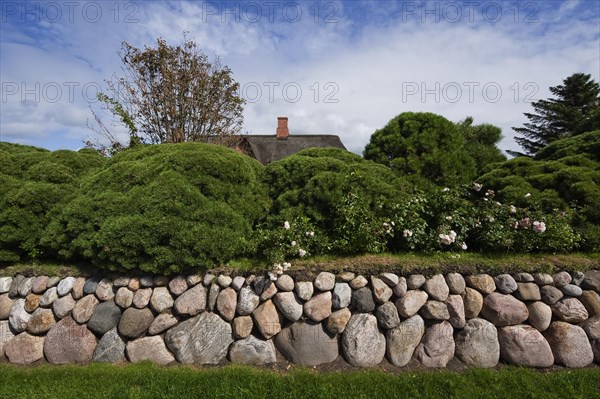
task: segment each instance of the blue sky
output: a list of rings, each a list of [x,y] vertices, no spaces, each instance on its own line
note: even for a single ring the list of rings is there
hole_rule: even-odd
[[[600,0],[535,1],[393,1],[377,0],[355,1],[168,1],[58,1],[0,1],[0,77],[1,83],[0,140],[53,148],[81,149],[83,140],[94,133],[86,127],[97,91],[106,88],[103,80],[120,71],[119,48],[123,40],[139,47],[155,44],[158,36],[173,44],[180,44],[185,30],[209,56],[219,55],[232,70],[246,101],[243,132],[254,134],[275,134],[276,116],[289,116],[290,134],[337,134],[351,151],[361,153],[373,132],[402,111],[425,111],[438,113],[456,122],[472,115],[477,123],[491,123],[503,128],[502,150],[517,149],[511,127],[527,121],[522,113],[531,111],[530,101],[551,96],[548,89],[575,72],[585,72],[600,80]],[[125,140],[125,131],[117,125],[111,129]]]

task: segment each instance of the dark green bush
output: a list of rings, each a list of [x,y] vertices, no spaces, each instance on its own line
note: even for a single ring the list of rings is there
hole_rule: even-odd
[[[8,143],[0,143],[0,160],[2,167],[0,174],[0,184],[3,188],[0,194],[0,262],[9,262],[55,256],[54,252],[40,241],[52,217],[73,194],[76,189],[79,177],[101,166],[104,162],[104,158],[94,151],[58,151],[52,152],[38,148]]]
[[[180,143],[138,147],[121,153],[110,159],[102,170],[83,178],[75,197],[52,222],[45,238],[64,258],[89,260],[101,266],[113,269],[132,269],[147,272],[168,274],[191,268],[211,265],[245,255],[251,250],[250,240],[253,223],[263,216],[268,206],[268,198],[259,178],[263,168],[257,161],[221,146],[197,143]]]

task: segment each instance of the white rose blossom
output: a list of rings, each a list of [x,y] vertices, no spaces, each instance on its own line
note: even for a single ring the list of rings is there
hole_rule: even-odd
[[[284,224],[284,229],[289,230],[290,228],[290,223],[287,221],[285,221]]]

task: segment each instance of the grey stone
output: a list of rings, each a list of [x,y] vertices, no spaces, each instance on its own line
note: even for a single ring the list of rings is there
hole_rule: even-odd
[[[211,273],[207,273],[204,277],[202,281],[205,286],[208,286],[212,284],[215,279],[215,276]]]
[[[543,334],[550,345],[556,363],[569,368],[579,368],[588,366],[594,361],[594,355],[590,343],[584,330],[580,327],[564,322],[558,321],[554,321],[547,330]]]
[[[32,292],[35,294],[42,294],[46,291],[49,278],[48,276],[37,276],[33,281],[32,288]]]
[[[140,279],[139,277],[134,277],[132,278],[131,278],[127,287],[134,292],[141,288]]]
[[[0,294],[4,294],[9,292],[11,285],[13,280],[12,277],[0,277]]]
[[[375,304],[371,290],[367,287],[363,287],[352,292],[351,305],[352,309],[356,312],[361,313],[367,313],[372,312],[375,308]]]
[[[573,297],[577,297],[581,296],[583,292],[581,288],[579,286],[572,284],[568,284],[560,288],[562,292],[566,295],[572,296]]]
[[[571,274],[572,278],[572,279],[571,283],[578,286],[582,283],[585,277],[585,275],[583,272],[579,271],[576,271]]]
[[[288,275],[282,275],[277,279],[276,283],[275,283],[278,289],[284,292],[288,292],[293,290],[294,288],[294,281],[292,277]]]
[[[101,279],[101,278],[97,276],[87,279],[83,287],[83,293],[87,295],[91,294],[95,294],[96,291],[99,283],[100,283]]]
[[[580,327],[582,327],[588,336],[589,340],[596,340],[600,339],[600,316],[596,316],[589,318],[580,324]]]
[[[326,328],[330,333],[334,335],[343,333],[348,322],[351,316],[351,311],[347,308],[343,308],[332,313],[327,319],[324,323]]]
[[[217,281],[218,285],[222,288],[226,288],[230,286],[232,282],[232,278],[230,276],[224,275],[219,275],[217,279]]]
[[[456,356],[464,363],[470,366],[485,368],[496,367],[500,356],[500,348],[496,329],[494,325],[488,321],[479,318],[475,318],[468,321],[463,329],[456,334],[455,342],[456,346],[455,351]]]
[[[45,293],[42,296],[40,300],[40,306],[43,307],[49,307],[58,299],[57,288],[58,287],[52,287],[48,289],[47,289]]]
[[[320,322],[330,316],[332,309],[332,298],[331,291],[325,291],[313,296],[309,301],[305,302],[303,306],[304,314],[312,320],[316,322]]]
[[[585,272],[585,276],[583,282],[582,280],[581,286],[583,289],[587,289],[597,291],[595,292],[600,292],[600,270],[592,270]]]
[[[296,282],[295,285],[295,291],[299,298],[305,301],[309,300],[312,296],[314,291],[314,288],[312,282]]]
[[[95,336],[85,325],[79,325],[70,317],[66,317],[54,325],[47,334],[44,345],[44,354],[49,363],[56,364],[86,363],[92,360],[92,357],[96,347],[97,343]]]
[[[12,364],[30,364],[43,359],[44,355],[43,350],[45,337],[28,335],[30,334],[24,332],[19,334],[9,341],[4,346],[4,351],[6,356]]]
[[[553,286],[549,285],[545,285],[540,288],[540,295],[543,302],[549,305],[553,305],[564,296],[564,295],[560,290]]]
[[[238,291],[242,288],[245,282],[245,278],[241,276],[237,276],[233,278],[233,279],[231,287],[235,290]]]
[[[219,293],[217,299],[216,308],[219,313],[224,320],[229,321],[233,320],[235,316],[236,309],[237,305],[237,293],[233,288],[227,287]]]
[[[153,292],[152,288],[142,288],[135,291],[133,299],[133,306],[139,309],[141,309],[147,307],[150,301]]]
[[[397,285],[399,281],[399,277],[395,274],[391,273],[383,273],[378,277],[385,283],[392,288],[396,286]]]
[[[455,347],[455,343],[453,337],[453,328],[446,320],[432,325],[427,328],[421,342],[417,347],[415,351],[415,356],[418,361],[426,367],[435,368],[441,368],[446,367],[447,363],[454,357]]]
[[[129,288],[125,287],[120,287],[117,291],[116,295],[115,296],[115,303],[122,308],[127,308],[131,306],[133,302],[134,294]]]
[[[264,276],[258,276],[254,278],[254,280],[253,285],[255,293],[260,296],[267,287],[267,285],[269,285],[273,282],[269,279]]]
[[[173,295],[178,296],[182,294],[188,289],[188,285],[185,278],[182,276],[177,276],[171,280],[168,285],[168,287],[170,291]]]
[[[107,278],[103,278],[98,284],[97,288],[95,293],[98,299],[102,301],[108,301],[113,300],[115,296],[115,292],[113,290],[113,285],[111,280]]]
[[[553,278],[550,274],[544,273],[537,273],[533,275],[535,283],[542,286],[544,285],[548,285],[553,284]]]
[[[118,325],[118,332],[125,337],[134,339],[138,337],[148,330],[154,319],[154,317],[150,309],[147,308],[139,309],[131,307],[125,310],[122,315]]]
[[[22,280],[20,284],[19,283],[18,292],[19,296],[24,297],[25,297],[31,293],[34,279],[34,277],[30,277]]]
[[[76,303],[72,311],[72,316],[75,321],[79,323],[86,323],[90,319],[96,308],[99,302],[95,296],[90,294],[85,296]]]
[[[421,308],[418,313],[425,319],[438,320],[449,320],[450,316],[447,306],[444,302],[428,300]]]
[[[179,315],[186,315],[195,316],[206,308],[206,289],[201,284],[197,284],[179,296],[174,303],[174,308]]]
[[[587,311],[583,305],[578,299],[574,298],[565,298],[552,305],[552,311],[555,317],[563,321],[570,323],[579,323],[587,319],[589,315]]]
[[[514,276],[515,281],[518,282],[527,283],[532,282],[534,281],[534,277],[529,273],[523,272],[519,272],[521,273],[516,273]]]
[[[71,293],[72,297],[76,300],[81,299],[84,295],[84,287],[86,283],[86,279],[83,277],[78,277],[73,285]]]
[[[19,287],[25,278],[24,276],[19,274],[14,277],[11,282],[9,289],[9,295],[11,298],[15,298],[19,296]]]
[[[131,278],[124,276],[119,276],[121,277],[117,277],[113,282],[113,285],[116,287],[120,288],[121,287],[127,287]]]
[[[420,289],[423,285],[425,283],[426,279],[423,275],[410,275],[407,280],[407,285],[408,289],[413,290]]]
[[[373,296],[376,302],[380,304],[387,302],[391,297],[393,293],[392,289],[380,279],[373,276],[371,276],[371,284],[373,292]]]
[[[157,286],[154,290],[150,300],[150,303],[153,310],[158,313],[163,313],[171,310],[174,304],[174,301],[167,287],[165,286]]]
[[[400,324],[400,320],[396,306],[392,302],[387,302],[379,306],[376,310],[376,317],[379,324],[383,329],[392,329],[396,327]]]
[[[538,284],[532,283],[526,283],[518,282],[517,285],[518,287],[516,293],[515,293],[518,298],[523,301],[537,301],[541,300],[541,296]]]
[[[295,364],[309,366],[314,366],[332,362],[337,359],[339,352],[338,336],[334,335],[330,335],[326,332],[322,323],[306,322],[297,322],[288,327],[284,328],[274,339],[275,344],[280,353],[289,361]]]
[[[140,286],[146,288],[152,288],[154,285],[154,278],[151,276],[143,276],[139,278],[140,284]]]
[[[0,295],[0,320],[6,320],[9,318],[10,312],[15,301],[9,297],[8,293],[7,293]]]
[[[378,329],[376,317],[370,314],[355,314],[350,319],[346,327],[342,336],[342,348],[344,356],[350,364],[359,367],[370,367],[378,365],[384,359],[386,348],[386,342],[385,337]]]
[[[93,361],[107,363],[121,363],[125,361],[125,351],[126,345],[119,335],[116,328],[113,328],[102,336],[98,342],[93,355]]]
[[[66,295],[66,296],[59,298],[53,302],[52,307],[53,311],[57,318],[61,319],[71,314],[76,302],[71,295]]]
[[[423,286],[423,290],[429,295],[429,297],[437,301],[445,301],[448,296],[449,292],[449,288],[447,284],[443,275],[437,274],[428,279]]]
[[[546,340],[538,330],[528,325],[516,325],[504,327],[498,329],[498,338],[500,346],[500,352],[502,360],[509,364],[532,367],[549,367],[553,365],[554,359],[550,346]]]
[[[428,297],[427,293],[423,291],[417,290],[409,290],[403,297],[398,299],[395,304],[401,317],[407,318],[411,317],[417,313],[425,303],[427,301]]]
[[[155,335],[160,334],[177,324],[178,320],[172,314],[166,313],[162,313],[155,318],[148,329],[148,335]]]
[[[494,281],[496,285],[496,287],[501,293],[506,294],[510,294],[517,290],[518,286],[514,278],[509,274],[502,274],[494,277]]]
[[[425,327],[423,319],[418,314],[404,321],[397,327],[391,330],[387,331],[386,335],[387,347],[386,351],[388,360],[393,364],[399,367],[406,366],[411,359],[416,348],[419,344],[425,332]]]
[[[527,305],[529,313],[528,321],[533,327],[540,331],[546,330],[549,326],[551,321],[552,315],[552,311],[550,307],[546,304],[540,301],[536,301]]]
[[[204,312],[199,315],[192,318],[181,323],[167,331],[164,339],[168,347],[179,362],[186,364],[196,363],[197,364],[217,364],[223,360],[227,354],[229,346],[233,341],[231,326],[217,315],[213,313]]]
[[[463,328],[466,323],[466,318],[464,304],[462,297],[459,295],[449,295],[445,302],[450,317],[448,320],[452,327],[457,328]]]
[[[52,276],[51,278],[50,276],[47,282],[47,288],[49,288],[56,287],[60,280],[61,280],[60,277],[56,276]]]
[[[572,278],[570,274],[564,271],[557,273],[553,276],[554,284],[555,286],[559,288],[564,286],[568,284],[572,281]]]
[[[251,335],[244,339],[236,341],[231,345],[229,352],[229,358],[232,363],[237,363],[251,365],[261,365],[275,363],[276,357],[275,347],[272,340],[261,340]]]
[[[492,322],[495,326],[499,327],[520,324],[527,319],[529,315],[527,307],[524,303],[511,296],[498,293],[493,293],[486,296],[484,300],[484,304],[481,313],[484,318]]]
[[[108,301],[99,304],[95,309],[87,325],[90,330],[101,335],[116,327],[121,317],[121,309],[112,301]]]
[[[245,285],[249,285],[248,286],[252,285],[256,277],[253,273],[245,278]]]
[[[5,353],[4,348],[7,342],[8,342],[14,338],[14,335],[7,320],[2,320],[4,321],[0,321],[0,359],[4,359]]]
[[[314,285],[318,290],[323,291],[329,291],[333,289],[335,282],[335,275],[329,272],[322,272],[318,274],[314,281]]]
[[[144,361],[149,361],[161,365],[166,365],[173,362],[175,359],[171,353],[167,349],[163,340],[160,336],[152,336],[135,339],[137,340],[128,342],[126,348],[126,352],[129,359],[132,363],[136,363]]]
[[[350,305],[351,301],[352,293],[350,286],[346,283],[336,283],[333,292],[332,303],[334,309],[339,309],[344,308]]]
[[[208,294],[207,309],[212,312],[214,311],[216,307],[216,303],[220,290],[220,288],[218,284],[214,283],[210,285]]]
[[[478,274],[476,275],[470,275],[465,278],[466,282],[468,286],[475,289],[483,294],[490,294],[496,290],[496,286],[494,280],[490,275],[486,274]]]
[[[398,284],[395,285],[392,290],[393,290],[393,294],[398,298],[403,297],[406,293],[408,290],[407,285],[407,281],[405,277],[399,277],[399,279]]]
[[[155,287],[164,287],[168,285],[169,279],[167,276],[155,276],[153,279],[153,283]]]
[[[51,309],[37,308],[33,313],[30,318],[27,326],[27,330],[30,334],[37,335],[44,334],[51,329],[51,328],[56,322],[54,315]]]
[[[11,328],[17,333],[21,333],[27,329],[27,324],[31,316],[25,309],[25,299],[19,297],[14,303],[11,309],[9,316],[9,320]]]
[[[366,286],[367,286],[368,282],[368,281],[364,276],[360,275],[350,281],[349,284],[350,285],[352,289],[357,290]]]
[[[466,319],[470,319],[478,317],[483,307],[483,298],[482,294],[478,291],[469,287],[467,287],[464,292],[461,296],[463,300],[465,315]]]
[[[445,278],[446,278],[446,282],[449,288],[450,294],[459,295],[463,293],[466,287],[466,283],[463,276],[458,273],[448,273]]]
[[[249,286],[241,288],[238,294],[237,313],[242,316],[249,315],[254,311],[260,302],[260,298]]]
[[[245,338],[250,335],[254,324],[250,316],[241,316],[234,319],[232,325],[233,334],[236,339],[241,339]]]
[[[303,312],[303,304],[296,296],[293,292],[280,292],[274,296],[273,301],[283,316],[289,320],[295,321],[299,320],[302,316]]]

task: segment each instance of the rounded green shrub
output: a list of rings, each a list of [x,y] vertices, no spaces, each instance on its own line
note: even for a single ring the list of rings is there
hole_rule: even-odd
[[[254,222],[263,216],[269,204],[265,189],[260,180],[263,166],[255,160],[222,146],[198,143],[179,143],[137,147],[120,153],[110,159],[102,170],[83,178],[74,198],[53,221],[45,238],[64,258],[89,260],[101,266],[116,270],[123,269],[166,274],[212,265],[245,255],[251,250],[251,233]]]

